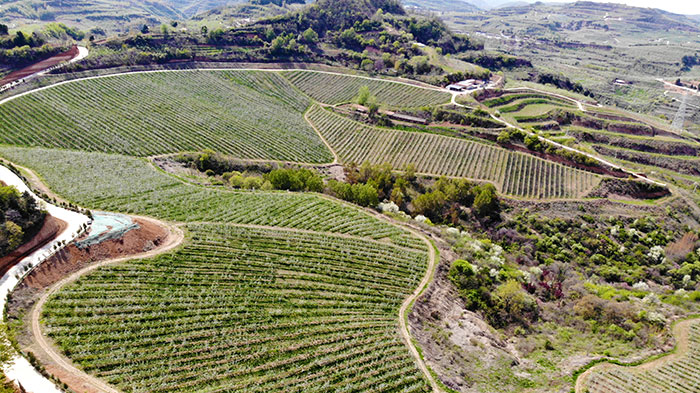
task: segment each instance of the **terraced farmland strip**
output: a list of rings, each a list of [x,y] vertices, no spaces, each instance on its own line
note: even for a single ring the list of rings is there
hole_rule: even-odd
[[[64,288],[48,301],[44,314],[48,332],[69,357],[86,370],[126,391],[171,392],[275,391],[300,392],[352,391],[398,392],[428,392],[429,388],[397,333],[396,314],[402,302],[421,279],[428,259],[425,252],[326,233],[304,233],[218,224],[188,224],[188,244],[173,254],[102,267]]]
[[[308,117],[340,157],[341,161],[361,163],[367,161],[374,163],[388,162],[397,169],[402,169],[407,163],[414,163],[418,172],[475,179],[492,182],[506,195],[527,198],[575,198],[589,191],[598,183],[600,179],[597,175],[520,153],[506,150],[500,147],[472,141],[427,133],[410,132],[378,128],[359,123],[315,105],[309,110]],[[547,173],[547,177],[543,179],[543,173]],[[556,193],[550,190],[562,190]]]
[[[367,86],[380,103],[392,107],[417,107],[427,105],[433,105],[445,103],[450,101],[451,95],[446,92],[382,80],[361,78],[348,75],[331,74],[311,71],[289,71],[280,73],[286,77],[298,88],[319,102],[331,105],[352,101],[358,94],[360,87]]]
[[[320,163],[332,161],[332,156],[313,129],[303,120],[303,112],[311,102],[304,95],[296,93],[288,81],[276,73],[257,71],[180,71],[123,75],[71,82],[17,98],[0,106],[0,142],[17,145],[75,149],[142,156],[183,151],[210,149],[242,158],[280,160]]]
[[[509,94],[505,94],[499,97],[494,98],[483,101],[482,104],[488,107],[495,107],[504,106],[518,100],[538,99],[547,100],[558,104],[573,105],[571,102],[563,99],[545,94],[537,93],[513,93]]]
[[[143,159],[100,153],[88,153],[71,151],[0,146],[0,155],[22,165],[35,169],[53,191],[73,202],[88,208],[152,216],[166,220],[184,222],[220,222],[272,226],[348,234],[373,239],[390,240],[398,245],[424,249],[422,241],[406,231],[374,218],[358,208],[324,198],[316,194],[279,192],[249,192],[201,187],[184,183],[151,167]]]

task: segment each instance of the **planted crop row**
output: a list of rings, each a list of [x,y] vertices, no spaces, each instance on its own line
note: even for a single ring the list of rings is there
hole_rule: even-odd
[[[72,82],[23,96],[0,106],[0,142],[16,145],[74,149],[117,153],[140,156],[183,151],[210,149],[242,158],[270,159],[309,162],[327,162],[332,160],[331,154],[304,120],[302,113],[309,104],[309,100],[299,94],[293,94],[291,86],[285,79],[274,73],[258,71],[180,71],[122,75]]]
[[[612,367],[599,370],[593,370],[586,384],[587,391],[591,393],[631,393],[635,392],[682,393],[700,392],[700,355],[700,324],[696,322],[689,327],[687,352],[656,367],[634,368]]]
[[[276,391],[295,392],[362,391],[385,392],[429,392],[421,373],[396,333],[396,315],[402,301],[419,282],[426,266],[426,253],[359,238],[343,237],[326,233],[305,233],[224,225],[192,224],[187,226],[189,242],[176,253],[147,260],[135,260],[98,269],[63,289],[48,301],[44,313],[48,333],[71,359],[87,371],[126,391],[143,392],[265,392]]]
[[[309,118],[345,163],[369,161],[375,163],[390,162],[395,168],[400,169],[411,163],[415,165],[418,172],[450,176],[462,177],[493,182],[504,194],[528,198],[567,198],[578,197],[583,191],[590,190],[598,181],[598,177],[590,173],[547,161],[531,156],[506,150],[496,146],[455,138],[425,133],[380,129],[359,123],[316,106],[309,111]]]
[[[593,189],[599,183],[600,178],[587,172],[567,167],[542,160],[532,156],[519,154],[510,154],[506,165],[510,170],[510,174],[503,179],[502,193],[526,198],[539,199],[574,198],[581,197]]]
[[[253,192],[226,190],[221,188],[207,188],[184,183],[151,167],[143,159],[114,155],[56,150],[0,147],[0,155],[20,164],[37,170],[52,190],[83,207],[151,216],[171,221],[188,222],[198,221],[251,224],[350,234],[371,239],[385,239],[401,245],[424,249],[422,242],[406,231],[374,218],[357,208],[325,198],[317,194],[278,192]]]
[[[535,93],[515,93],[511,94],[507,94],[491,99],[486,100],[482,102],[485,106],[492,107],[496,107],[508,104],[514,101],[519,100],[532,98],[541,99],[545,99],[559,103],[564,103],[569,104],[569,101],[564,100],[556,97],[545,94]]]
[[[529,99],[517,100],[510,105],[505,106],[501,106],[498,110],[502,113],[506,113],[515,112],[519,111],[530,105],[545,104],[556,106],[572,107],[572,105],[566,104],[562,102],[557,102],[553,100],[546,98],[531,98]]]
[[[334,74],[310,71],[292,71],[281,73],[301,90],[316,100],[326,104],[336,104],[352,101],[358,94],[360,87],[367,86],[371,92],[377,99],[378,103],[393,107],[415,107],[440,104],[449,102],[451,96],[447,92],[399,83],[358,77],[347,75]]]

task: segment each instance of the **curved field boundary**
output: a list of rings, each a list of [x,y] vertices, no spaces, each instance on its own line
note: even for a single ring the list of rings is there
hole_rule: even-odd
[[[84,225],[89,223],[88,217],[79,213],[64,209],[42,200],[36,196],[22,179],[4,165],[0,165],[0,176],[5,184],[13,186],[22,192],[28,192],[37,202],[40,207],[56,218],[67,223],[66,227],[50,241],[22,259],[5,273],[0,281],[0,309],[5,310],[8,296],[19,282],[21,278],[28,274],[34,268],[45,261],[52,255],[62,249],[64,245],[76,238],[84,231]],[[55,384],[33,368],[29,361],[11,349],[8,354],[9,360],[8,364],[2,364],[3,370],[9,379],[17,381],[25,388],[32,391],[51,392],[59,391]]]
[[[309,95],[315,100],[328,105],[333,105],[352,101],[357,95],[360,87],[367,86],[378,101],[392,107],[416,107],[426,105],[437,105],[449,102],[451,95],[442,89],[436,88],[430,89],[395,81],[390,81],[368,78],[361,78],[343,75],[296,71],[279,73],[285,77],[300,90]]]
[[[414,286],[425,274],[427,254],[413,250],[386,250],[381,243],[371,244],[357,238],[342,239],[323,233],[304,233],[261,226],[186,223],[192,241],[176,253],[143,262],[130,261],[98,271],[49,300],[46,319],[60,346],[68,344],[73,358],[88,371],[121,387],[130,386],[137,390],[170,392],[209,389],[220,391],[278,391],[320,391],[331,381],[335,388],[348,383],[378,390],[392,391],[400,387],[425,392],[427,380],[396,334],[395,313],[410,292],[400,280],[385,281],[390,277],[403,277]],[[378,375],[346,374],[345,363],[351,372],[355,358],[362,367],[381,361]],[[65,318],[82,294],[89,295],[82,307],[97,312],[89,317]],[[216,323],[210,328],[201,330],[204,316]],[[120,347],[107,351],[92,339]],[[156,317],[143,332],[139,321]],[[186,307],[202,311],[180,313],[182,301]],[[116,309],[120,304],[136,306],[132,311]],[[110,323],[115,314],[125,323]],[[380,348],[391,349],[391,361]],[[128,299],[118,299],[125,290],[130,294]],[[214,303],[206,300],[210,295],[219,299]],[[117,282],[112,281],[115,273],[123,277]],[[390,378],[397,371],[403,378]],[[73,331],[82,336],[76,342]],[[327,363],[338,367],[318,367]],[[200,353],[198,348],[212,348]]]
[[[676,340],[676,345],[672,352],[641,364],[629,366],[604,362],[596,365],[583,372],[576,380],[575,393],[631,393],[635,392],[676,393],[686,393],[697,392],[700,387],[700,375],[697,370],[700,370],[700,358],[696,355],[700,349],[700,319],[694,318],[676,323],[673,327],[673,335]]]
[[[194,68],[192,69],[156,70],[131,71],[112,74],[100,75],[84,77],[58,82],[47,86],[44,86],[4,98],[0,102],[1,105],[23,96],[44,90],[71,83],[88,80],[107,78],[124,75],[175,72],[200,71],[255,71],[279,73],[285,71],[313,72],[318,73],[350,77],[374,81],[393,83],[428,90],[435,90],[443,92],[448,92],[447,90],[437,87],[430,87],[425,85],[393,80],[356,75],[346,74],[338,72],[316,70],[298,69],[272,68],[268,69],[264,68]]]
[[[292,85],[283,77],[276,73],[253,71],[184,71],[176,73],[132,74],[83,81],[59,86],[27,95],[0,105],[0,140],[14,145],[51,147],[117,153],[139,156],[209,149],[245,159],[257,158],[305,162],[326,163],[332,161],[332,156],[314,131],[303,118],[303,113],[311,103],[310,99],[294,91]]]
[[[311,106],[304,114],[304,118],[309,125],[317,134],[322,141],[333,156],[333,162],[329,165],[334,165],[339,163],[339,157],[335,151],[323,135],[308,117],[311,110]]]
[[[424,289],[428,284],[433,273],[435,265],[434,253],[430,244],[423,236],[411,229],[399,225],[377,213],[365,211],[376,218],[379,218],[391,225],[409,231],[413,235],[419,238],[419,242],[424,244],[428,253],[426,256],[428,263],[425,274],[421,274],[421,281],[415,291],[401,303],[399,318],[399,326],[402,339],[409,348],[410,355],[414,358],[418,368],[425,377],[434,391],[439,391],[436,381],[419,355],[414,343],[410,339],[410,334],[404,320],[402,322],[403,317],[415,299]],[[103,383],[98,379],[82,379],[92,387],[93,391],[104,392],[115,392],[112,387]],[[59,358],[56,362],[65,366],[66,370],[84,377],[85,373],[74,367],[68,360]],[[282,228],[259,226],[276,230],[305,233],[314,231],[300,230],[292,228]],[[73,281],[76,277],[68,278],[62,285],[63,286]],[[355,237],[343,234],[337,234],[338,237],[351,238]],[[57,352],[44,339],[44,344],[49,346],[53,350],[55,356]],[[255,227],[250,225],[242,225],[232,224],[241,227]],[[322,196],[325,198],[338,202],[335,198]],[[119,262],[116,260],[105,262],[103,264]],[[86,269],[77,275],[90,271],[90,269]],[[381,242],[371,242],[372,244],[381,245]],[[133,257],[122,258],[122,260],[131,259]],[[401,246],[393,246],[399,249],[404,248]],[[38,314],[34,317],[38,322]],[[42,309],[37,306],[36,310]],[[98,265],[91,268],[96,269]],[[345,205],[345,202],[339,202]],[[59,291],[57,287],[55,291]]]
[[[149,221],[162,227],[168,228],[169,233],[164,242],[156,248],[143,253],[105,260],[88,266],[59,281],[48,289],[40,298],[32,309],[30,317],[32,336],[41,349],[50,357],[56,366],[62,369],[81,381],[81,388],[91,392],[110,393],[119,393],[119,391],[99,379],[84,372],[76,367],[58,351],[55,345],[51,344],[41,331],[41,311],[48,298],[56,293],[85,274],[101,267],[129,260],[148,258],[170,251],[182,244],[184,237],[183,231],[176,227],[148,217],[139,216],[138,218]]]

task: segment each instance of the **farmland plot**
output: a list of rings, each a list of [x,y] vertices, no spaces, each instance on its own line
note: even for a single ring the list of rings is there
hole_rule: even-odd
[[[304,95],[294,93],[288,81],[275,73],[259,71],[179,71],[123,75],[72,82],[22,96],[0,106],[0,142],[16,145],[74,149],[118,153],[139,156],[185,151],[210,149],[242,158],[280,160],[320,163],[332,161],[332,156],[320,139],[304,120],[302,113],[310,103]]]
[[[367,86],[372,94],[376,96],[378,103],[393,107],[416,107],[428,105],[435,105],[449,102],[451,97],[449,93],[433,89],[429,89],[388,81],[355,77],[347,75],[332,74],[309,71],[290,71],[281,73],[301,90],[319,102],[330,105],[352,101],[358,94],[360,87]]]
[[[492,182],[506,195],[528,198],[576,198],[589,191],[599,183],[599,177],[593,174],[520,153],[512,152],[496,146],[434,134],[380,129],[359,123],[316,106],[309,111],[309,118],[344,162],[360,162],[368,161],[375,163],[390,162],[395,168],[400,169],[411,163],[415,165],[418,172],[440,175],[462,177]]]
[[[376,219],[354,206],[330,200],[317,194],[301,193],[233,191],[220,188],[207,188],[184,183],[169,175],[159,172],[141,159],[110,154],[10,147],[0,147],[0,155],[20,164],[35,169],[53,191],[73,202],[88,208],[152,216],[166,220],[184,222],[202,221],[262,225],[347,234],[372,239],[390,240],[394,243],[424,249],[422,242],[405,230]]]
[[[688,328],[687,349],[684,353],[661,363],[650,367],[643,366],[630,368],[622,367],[611,367],[598,371],[593,370],[587,381],[586,386],[587,391],[591,393],[630,393],[634,392],[685,393],[696,392],[700,390],[700,377],[698,371],[700,367],[700,358],[698,354],[700,350],[700,325],[699,321],[693,321]]]
[[[72,360],[90,372],[125,391],[142,392],[220,392],[229,391],[262,392],[280,391],[291,392],[367,391],[380,392],[429,392],[422,375],[397,334],[396,316],[401,303],[418,283],[426,266],[427,258],[424,252],[365,239],[328,234],[244,227],[221,224],[188,224],[188,243],[174,254],[103,267],[64,288],[47,302],[44,315],[49,334]]]

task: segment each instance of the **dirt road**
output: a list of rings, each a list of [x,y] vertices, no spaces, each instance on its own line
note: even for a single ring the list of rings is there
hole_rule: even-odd
[[[436,260],[434,248],[430,241],[422,235],[414,230],[404,227],[402,227],[417,236],[425,243],[428,248],[428,264],[426,273],[423,277],[419,285],[411,295],[405,299],[399,311],[399,321],[401,334],[412,355],[415,359],[419,367],[429,382],[434,393],[439,393],[443,391],[433,375],[429,370],[412,340],[408,326],[407,320],[410,309],[415,301],[427,287],[433,278],[436,266]]]
[[[699,319],[689,319],[675,324],[673,328],[673,335],[676,340],[675,352],[651,361],[632,367],[628,367],[616,365],[609,363],[601,363],[589,369],[580,375],[576,380],[575,389],[575,393],[583,393],[587,391],[586,383],[591,374],[605,369],[616,368],[622,368],[634,372],[641,372],[654,369],[662,366],[667,363],[684,356],[688,353],[688,337],[691,324],[700,323]]]
[[[184,239],[183,231],[175,226],[169,225],[154,219],[146,217],[136,216],[136,217],[167,228],[169,232],[164,241],[156,248],[147,252],[101,261],[80,270],[63,279],[52,286],[42,295],[32,309],[30,317],[32,335],[37,344],[54,363],[54,365],[71,375],[72,380],[77,381],[72,383],[71,389],[79,393],[119,393],[119,391],[97,378],[88,374],[74,366],[70,360],[66,359],[41,331],[41,311],[49,297],[65,286],[75,281],[80,277],[100,267],[129,260],[147,258],[172,250],[180,245]]]

